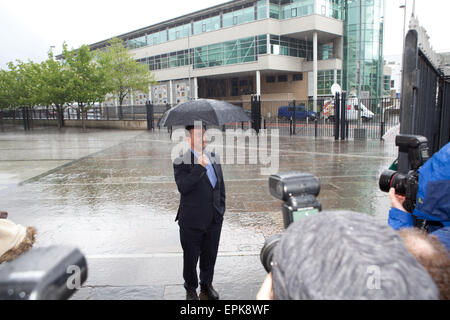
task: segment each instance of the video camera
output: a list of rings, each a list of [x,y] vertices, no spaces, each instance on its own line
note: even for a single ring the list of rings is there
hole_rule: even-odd
[[[35,248],[25,253],[12,262],[4,263],[0,265],[0,300],[62,300],[70,298],[81,286],[87,280],[87,263],[85,257],[78,249],[69,247],[58,247],[55,246],[46,248]]]
[[[418,169],[430,159],[427,139],[423,136],[407,135],[398,135],[396,138],[396,144],[399,148],[398,169],[397,171],[389,170],[383,172],[380,177],[379,184],[381,191],[388,193],[392,187],[396,190],[396,194],[404,196],[406,199],[403,205],[406,210],[411,213],[413,212],[416,206],[416,202],[419,180],[419,176]]]
[[[284,228],[287,229],[289,225],[305,217],[316,214],[322,210],[322,206],[316,199],[320,192],[320,184],[318,178],[311,174],[296,172],[291,172],[287,173],[281,173],[276,175],[272,175],[269,179],[269,188],[270,192],[274,197],[283,201],[282,210],[284,224]],[[261,261],[266,271],[271,273],[274,250],[282,236],[280,233],[269,238],[265,243],[261,251],[260,256]]]

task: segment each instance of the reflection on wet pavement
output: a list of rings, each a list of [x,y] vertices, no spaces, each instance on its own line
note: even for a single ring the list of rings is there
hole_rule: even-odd
[[[177,225],[174,221],[179,197],[173,178],[173,171],[170,156],[173,144],[165,130],[153,132],[142,131],[94,130],[82,134],[78,129],[64,129],[61,133],[51,128],[35,130],[26,134],[18,129],[10,129],[0,135],[0,209],[8,211],[11,219],[22,224],[35,226],[39,230],[37,246],[60,245],[76,245],[87,255],[90,270],[88,281],[74,298],[83,299],[183,299],[181,253]],[[389,166],[396,157],[396,146],[378,141],[358,141],[338,142],[295,137],[281,137],[280,142],[280,171],[302,171],[315,174],[321,180],[321,192],[319,199],[325,210],[346,209],[372,215],[380,219],[386,219],[390,201],[378,188],[378,179],[381,172]],[[257,290],[265,275],[259,260],[259,251],[268,236],[282,231],[281,202],[270,196],[268,188],[268,177],[260,175],[260,165],[235,165],[223,165],[227,194],[227,209],[214,282],[224,298],[254,299]]]

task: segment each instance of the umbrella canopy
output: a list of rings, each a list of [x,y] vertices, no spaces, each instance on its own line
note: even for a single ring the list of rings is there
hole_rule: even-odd
[[[203,124],[208,125],[221,126],[228,123],[250,121],[250,119],[242,108],[238,107],[227,102],[208,99],[199,99],[182,103],[166,112],[161,119],[160,124],[162,126],[183,126],[194,125],[194,121],[201,121]]]

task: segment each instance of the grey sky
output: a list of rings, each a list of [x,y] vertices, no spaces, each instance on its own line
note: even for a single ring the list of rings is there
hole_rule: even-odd
[[[83,44],[89,44],[160,22],[225,2],[228,0],[170,0],[166,1],[118,0],[79,0],[75,1],[59,0],[1,0],[0,5],[0,67],[4,69],[6,63],[15,59],[39,61],[45,59],[50,46],[56,46],[55,53],[60,53],[63,41],[67,42],[69,46],[76,48]],[[433,47],[439,51],[450,51],[450,39],[448,33],[448,28],[444,24],[450,11],[450,0],[416,0],[416,11],[422,25],[426,27],[430,36]],[[386,0],[386,27],[384,51],[387,55],[400,54],[402,50],[403,18],[403,10],[398,8],[405,0]],[[411,9],[413,0],[407,0],[409,9]],[[407,21],[409,20],[410,10],[408,10]]]

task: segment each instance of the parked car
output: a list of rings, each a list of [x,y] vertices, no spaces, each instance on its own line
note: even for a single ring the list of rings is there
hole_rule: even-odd
[[[356,97],[351,97],[347,99],[346,114],[346,120],[351,121],[356,121],[358,118],[358,107],[359,109],[358,100]],[[334,104],[334,99],[325,101],[322,114],[323,118],[334,122],[335,115]],[[374,118],[374,113],[369,110],[364,104],[360,103],[361,107],[361,117],[362,121],[369,121]]]
[[[290,119],[295,117],[296,120],[307,120],[305,119],[315,120],[317,116],[316,112],[306,110],[306,107],[303,105],[299,106],[283,106],[279,107],[278,112],[278,118],[281,119]]]

